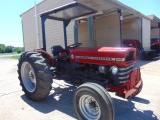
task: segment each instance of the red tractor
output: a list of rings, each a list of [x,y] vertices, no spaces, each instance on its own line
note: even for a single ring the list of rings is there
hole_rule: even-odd
[[[160,54],[160,38],[152,38],[151,41],[151,49],[156,51],[156,53]]]
[[[98,11],[76,2],[73,2],[68,4],[51,10],[40,14],[42,23],[42,27],[43,49],[37,49],[33,51],[23,53],[19,59],[18,70],[19,77],[20,83],[24,92],[27,97],[33,100],[40,100],[48,96],[52,87],[52,78],[64,77],[73,82],[78,82],[83,85],[79,86],[75,92],[73,102],[76,115],[79,120],[114,120],[114,108],[113,101],[108,92],[109,91],[115,92],[120,95],[126,98],[133,97],[141,91],[142,87],[142,82],[141,78],[140,69],[134,68],[134,64],[136,59],[136,48],[125,48],[103,47],[95,48],[83,47],[79,47],[83,44],[77,43],[67,46],[67,39],[66,28],[72,19],[88,15],[92,15]],[[61,45],[56,45],[51,48],[53,55],[48,54],[46,51],[45,24],[45,19],[52,19],[56,20],[63,21],[64,29],[64,36],[65,50]]]
[[[143,60],[152,60],[156,58],[157,56],[158,58],[158,55],[154,49],[150,50],[144,50],[143,46],[142,45],[139,40],[130,39],[126,39],[122,41],[124,42],[123,43],[124,47],[131,47],[136,48],[136,56],[142,59]]]

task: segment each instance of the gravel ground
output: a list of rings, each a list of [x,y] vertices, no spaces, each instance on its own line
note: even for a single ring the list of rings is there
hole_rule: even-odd
[[[49,96],[44,100],[38,102],[29,100],[23,93],[19,84],[17,72],[17,65],[18,61],[7,58],[0,58],[0,104],[1,102],[0,109],[0,120],[56,120],[74,120],[76,119],[73,108],[73,93],[76,88],[73,84],[66,83],[62,80],[54,80],[53,88]],[[160,81],[160,60],[150,61],[145,61],[137,60],[136,66],[141,66],[141,72],[144,85],[142,92],[139,95],[132,99],[125,99],[117,96],[113,93],[110,93],[114,101],[115,105],[115,112],[116,110],[115,120],[156,120],[160,119]]]

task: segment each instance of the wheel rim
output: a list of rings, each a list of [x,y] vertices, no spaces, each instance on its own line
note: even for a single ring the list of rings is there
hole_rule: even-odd
[[[21,69],[21,75],[22,81],[24,85],[24,87],[25,87],[27,91],[32,92],[35,90],[36,86],[36,78],[34,70],[32,66],[27,62],[23,62]]]
[[[88,95],[84,95],[80,98],[79,103],[80,110],[83,115],[87,120],[92,120],[90,119],[95,120],[100,119],[101,112],[98,102],[92,97]]]

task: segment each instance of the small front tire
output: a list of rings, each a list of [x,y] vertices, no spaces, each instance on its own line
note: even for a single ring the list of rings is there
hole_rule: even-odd
[[[108,94],[107,90],[106,90],[101,86],[97,84],[93,83],[85,83],[78,87],[79,88],[75,91],[74,98],[74,107],[76,115],[78,119],[79,120],[113,120],[114,118],[114,106],[113,101],[109,94]]]

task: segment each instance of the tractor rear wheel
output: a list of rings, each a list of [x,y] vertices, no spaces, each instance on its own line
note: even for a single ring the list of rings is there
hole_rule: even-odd
[[[44,98],[49,94],[52,87],[51,88],[52,80],[52,75],[50,70],[50,66],[47,62],[47,60],[43,57],[42,57],[41,53],[35,52],[26,52],[22,54],[19,60],[18,69],[19,78],[21,87],[22,85],[22,90],[24,91],[26,96],[31,99],[34,100],[40,100]]]
[[[74,107],[76,115],[79,120],[113,120],[114,118],[114,106],[113,101],[109,94],[108,94],[107,90],[106,90],[101,86],[97,84],[93,83],[85,83],[78,87],[79,88],[75,91],[74,98]]]

